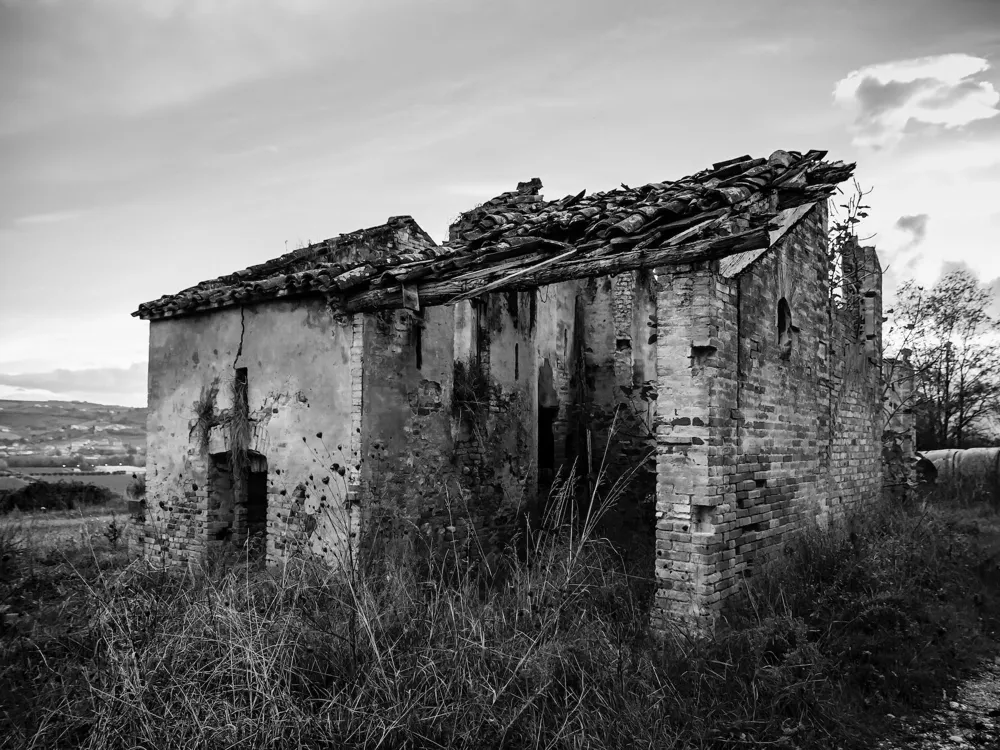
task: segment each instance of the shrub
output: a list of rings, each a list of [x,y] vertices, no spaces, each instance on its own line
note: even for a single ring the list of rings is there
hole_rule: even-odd
[[[146,497],[146,478],[145,474],[139,474],[133,473],[131,482],[126,489],[126,493],[129,498],[133,500],[140,500]]]
[[[0,514],[8,513],[14,510],[31,511],[43,508],[49,510],[63,510],[110,503],[115,499],[115,495],[110,489],[93,484],[76,482],[34,482],[26,486],[6,493],[0,496]]]

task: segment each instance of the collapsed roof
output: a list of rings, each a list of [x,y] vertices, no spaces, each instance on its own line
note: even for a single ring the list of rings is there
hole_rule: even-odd
[[[273,299],[321,295],[344,313],[451,303],[490,291],[522,290],[566,280],[725,258],[730,274],[742,271],[818,202],[826,199],[852,174],[855,165],[824,161],[825,151],[794,152],[778,151],[765,159],[745,156],[714,164],[711,168],[674,182],[659,182],[587,195],[585,191],[553,202],[543,201],[537,177],[461,216],[445,246],[437,246],[410,217],[394,217],[384,225],[339,236],[139,306],[133,315],[150,321]]]

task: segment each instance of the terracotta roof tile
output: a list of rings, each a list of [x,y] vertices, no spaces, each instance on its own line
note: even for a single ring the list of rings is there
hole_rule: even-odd
[[[625,270],[740,256],[725,267],[735,274],[775,241],[774,231],[787,231],[793,208],[799,219],[810,205],[827,198],[852,172],[855,165],[824,161],[825,152],[776,152],[766,159],[743,156],[714,164],[712,168],[676,181],[664,181],[587,195],[585,191],[549,203],[540,196],[541,182],[536,177],[462,215],[452,227],[448,244],[439,247],[408,217],[395,217],[384,225],[328,240],[139,306],[134,314],[146,320],[177,316],[254,301],[304,295],[321,295],[346,312],[403,306],[403,284],[413,288],[422,304],[440,304],[498,289],[524,289],[561,280],[620,272]]]

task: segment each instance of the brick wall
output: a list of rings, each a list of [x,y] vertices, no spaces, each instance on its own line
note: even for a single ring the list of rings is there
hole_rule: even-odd
[[[726,284],[718,283],[711,269],[687,266],[659,275],[657,353],[658,404],[655,422],[657,474],[655,575],[659,581],[652,616],[654,627],[662,628],[675,619],[704,621],[721,598],[717,588],[723,577],[719,569],[732,563],[735,553],[725,535],[736,527],[725,525],[735,512],[735,491],[724,493],[726,465],[733,465],[736,451],[730,437],[734,427],[736,338],[733,316],[725,314],[733,292]]]
[[[827,274],[825,206],[812,210],[793,231],[736,278],[725,278],[714,263],[659,272],[657,358],[658,362],[656,574],[660,582],[653,614],[654,626],[681,621],[708,628],[725,599],[766,559],[780,552],[795,533],[813,523],[825,523],[877,495],[881,487],[881,378],[877,352],[881,333],[880,279],[873,250],[860,251],[845,271],[862,280],[856,293],[838,305],[831,303]]]

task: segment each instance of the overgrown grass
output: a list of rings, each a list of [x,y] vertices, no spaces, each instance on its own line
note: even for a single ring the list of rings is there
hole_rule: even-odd
[[[953,505],[920,509],[879,508],[854,531],[809,532],[748,585],[745,598],[729,607],[715,637],[653,639],[646,628],[653,581],[624,567],[621,556],[582,523],[564,524],[530,540],[528,556],[509,554],[489,576],[475,575],[443,554],[416,561],[405,546],[353,572],[335,572],[298,559],[271,571],[238,556],[210,561],[200,570],[166,573],[105,542],[44,551],[29,540],[0,536],[0,596],[8,609],[0,640],[0,743],[9,747],[173,748],[398,747],[868,747],[890,712],[898,715],[938,698],[990,648],[1000,626],[1000,583],[986,561],[1000,552],[1000,522],[995,512]]]

